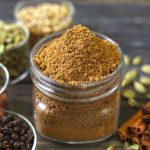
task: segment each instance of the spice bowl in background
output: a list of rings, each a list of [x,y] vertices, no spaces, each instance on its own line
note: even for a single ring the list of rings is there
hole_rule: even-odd
[[[9,82],[9,75],[8,71],[4,65],[0,63],[0,108],[6,109],[8,106],[8,96],[7,89]]]
[[[49,36],[40,41],[33,49],[30,56],[30,63],[31,75],[34,86],[33,87],[34,116],[35,120],[35,124],[38,131],[42,136],[51,140],[73,144],[78,143],[88,143],[93,142],[102,141],[108,138],[115,132],[117,125],[119,113],[120,103],[120,85],[123,79],[124,65],[123,60],[122,53],[119,47],[117,49],[120,56],[120,60],[118,66],[115,71],[102,80],[98,81],[82,83],[77,85],[71,85],[64,82],[58,82],[46,76],[39,68],[35,62],[34,58],[41,49],[47,47],[45,44],[56,39],[62,35],[62,33],[58,33]],[[96,33],[97,36],[113,44],[117,44],[107,37],[99,33]],[[74,28],[69,34],[74,32]],[[42,67],[46,67],[40,63]]]
[[[38,0],[36,1],[33,0],[29,1],[21,1],[17,3],[15,8],[14,11],[14,15],[17,21],[22,22],[29,28],[31,37],[30,38],[30,44],[32,48],[41,38],[58,31],[63,30],[69,27],[73,20],[73,18],[75,11],[74,5],[70,2],[65,0],[66,1],[56,0],[47,0],[43,2],[42,0]]]
[[[25,25],[17,23],[10,21],[0,21],[0,36],[1,34],[0,41],[0,62],[4,64],[7,68],[9,70],[10,80],[10,84],[14,84],[17,83],[25,78],[28,74],[28,64],[29,46],[29,31],[27,27]]]
[[[0,133],[1,137],[0,142],[1,140],[1,145],[0,145],[2,149],[19,149],[36,150],[37,142],[37,137],[36,132],[33,126],[30,121],[23,116],[17,113],[10,111],[8,111],[4,109],[0,109],[0,122],[2,122],[0,125]]]

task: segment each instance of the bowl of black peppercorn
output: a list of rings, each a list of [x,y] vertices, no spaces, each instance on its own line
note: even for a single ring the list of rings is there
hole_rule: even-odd
[[[35,150],[36,148],[37,143],[37,139],[36,132],[33,126],[30,121],[23,116],[17,113],[9,111],[2,109],[0,109],[0,150]]]

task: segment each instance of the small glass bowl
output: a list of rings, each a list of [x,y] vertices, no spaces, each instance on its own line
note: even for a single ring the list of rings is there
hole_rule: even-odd
[[[31,150],[36,150],[37,144],[37,135],[35,129],[32,124],[28,119],[21,115],[15,112],[9,111],[4,109],[0,109],[0,118],[3,116],[8,115],[9,115],[9,114],[14,116],[16,118],[20,119],[25,122],[27,123],[31,130],[33,134],[34,138],[33,145]]]
[[[7,69],[1,62],[0,65],[0,95],[6,90],[9,82],[9,74]]]
[[[25,35],[25,39],[21,42],[15,47],[11,49],[8,51],[4,52],[1,54],[0,55],[0,62],[4,64],[7,68],[9,72],[10,78],[10,85],[15,84],[19,82],[25,78],[28,74],[28,64],[29,46],[29,38],[30,36],[28,28],[25,25],[18,23],[15,24],[18,25],[23,30]],[[16,23],[13,21],[6,21],[4,22],[11,23]]]
[[[5,109],[8,108],[8,94],[7,89],[9,82],[9,74],[7,69],[4,65],[0,63],[0,108],[1,108]]]
[[[17,14],[22,8],[29,6],[36,6],[42,3],[50,3],[59,4],[63,3],[67,4],[70,10],[70,12],[64,19],[60,20],[60,25],[63,25],[63,27],[50,33],[40,33],[42,32],[36,33],[31,31],[30,27],[29,26],[30,34],[30,46],[33,47],[39,40],[48,35],[58,31],[64,30],[68,28],[69,28],[73,21],[73,19],[75,12],[75,8],[74,6],[70,1],[66,0],[43,0],[45,1],[41,0],[35,0],[37,1],[33,0],[27,1],[23,0],[25,1],[19,1],[16,5],[14,9],[14,16],[18,22],[22,22],[22,23],[26,24],[23,20],[18,17]],[[65,20],[67,23],[67,21],[70,23],[66,24],[65,25]]]

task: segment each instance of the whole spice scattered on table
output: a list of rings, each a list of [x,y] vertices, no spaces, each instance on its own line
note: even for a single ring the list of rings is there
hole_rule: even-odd
[[[140,148],[141,147],[137,144],[129,144],[128,142],[124,142],[123,146],[123,150],[139,150]]]
[[[25,39],[29,38],[25,36],[27,36],[27,29],[20,26],[14,23],[10,23],[2,21],[0,21],[0,62],[4,64],[7,68],[9,70],[10,78],[11,81],[17,78],[22,74],[24,73],[27,68],[28,64],[28,41]]]
[[[132,64],[135,65],[140,65],[142,62],[142,57],[140,56],[135,56],[132,61]]]
[[[46,80],[55,80],[58,84],[54,83],[55,89],[52,84],[47,81],[47,85],[45,85],[46,89],[44,87],[41,83],[42,77],[38,83],[39,76],[33,72],[31,73],[34,84],[34,96],[33,96],[35,112],[35,121],[36,127],[40,134],[51,139],[67,142],[71,141],[74,142],[81,142],[103,140],[113,134],[115,130],[117,122],[120,102],[119,87],[122,77],[123,66],[121,65],[120,71],[116,72],[117,78],[110,79],[111,81],[104,82],[110,74],[116,70],[121,60],[121,54],[118,49],[118,45],[100,37],[92,32],[87,28],[81,25],[77,25],[58,37],[51,40],[46,44],[41,47],[35,55],[33,55],[33,62],[35,63],[44,76],[49,78]],[[95,82],[98,84],[88,86],[88,83],[93,83]],[[52,85],[48,91],[44,91],[50,87],[46,86],[48,85]],[[102,84],[97,83],[103,79]],[[110,94],[105,94],[110,91]],[[115,86],[115,90],[111,90],[114,88]],[[102,93],[103,97],[100,97]]]
[[[140,150],[149,150],[150,148],[150,100],[146,105],[141,108],[141,111],[138,112],[131,118],[121,126],[118,130],[118,134],[121,140],[131,142],[129,143],[134,143],[140,145]]]
[[[23,150],[31,150],[32,148],[34,138],[33,134],[31,130],[25,121],[24,121],[9,114],[9,115],[0,116],[0,149],[3,150],[16,150],[14,149]],[[1,109],[0,111],[1,113]]]
[[[106,150],[115,150],[115,145],[113,144],[111,145],[109,145]]]
[[[143,64],[144,62],[141,56],[136,56],[132,59],[127,55],[125,55],[124,58],[125,65],[127,66],[127,70],[128,70],[125,74],[124,79],[121,86],[122,86],[122,96],[126,98],[128,101],[129,106],[134,107],[135,107],[139,108],[140,104],[136,99],[138,99],[140,97],[142,99],[149,99],[150,97],[150,77],[148,73],[149,67],[150,65],[148,64]],[[131,64],[132,61],[132,66]],[[129,68],[131,67],[132,69]],[[140,66],[141,65],[143,66]]]
[[[141,70],[142,72],[150,75],[150,64],[144,64],[141,68]]]
[[[71,9],[68,3],[63,3],[59,4],[55,3],[39,3],[38,5],[34,6],[31,5],[22,7],[21,9],[16,12],[16,16],[19,21],[21,21],[27,25],[30,30],[31,36],[31,46],[35,46],[34,45],[37,41],[43,37],[52,33],[60,30],[65,28],[69,26],[72,20],[72,15],[73,15],[70,9]]]

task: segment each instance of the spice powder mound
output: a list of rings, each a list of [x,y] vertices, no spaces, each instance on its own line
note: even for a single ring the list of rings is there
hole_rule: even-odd
[[[37,53],[34,57],[35,62],[44,75],[58,82],[70,84],[76,86],[82,83],[92,82],[104,79],[110,74],[117,68],[120,61],[120,55],[118,51],[118,46],[98,37],[87,28],[81,25],[76,25],[61,36],[51,41],[42,47]],[[78,102],[70,101],[66,102],[55,99],[50,96],[38,87],[34,86],[34,93],[35,121],[36,127],[40,134],[51,139],[62,141],[75,141],[79,142],[88,141],[93,141],[103,139],[113,134],[116,127],[116,123],[118,118],[118,114],[120,101],[119,90],[115,90],[112,94],[102,98],[96,101],[90,102]],[[80,98],[78,94],[77,92],[76,98]],[[88,98],[88,94],[84,97]],[[73,95],[71,99],[74,99]],[[110,87],[108,91],[112,88]],[[63,93],[61,96],[63,97]]]
[[[47,76],[57,81],[72,84],[79,84],[83,82],[91,82],[100,80],[106,77],[110,74],[116,69],[118,65],[120,60],[120,56],[118,51],[117,49],[117,45],[115,45],[105,40],[98,37],[88,29],[88,28],[81,25],[76,25],[71,29],[67,31],[60,37],[50,42],[43,47],[42,48],[37,54],[34,58],[35,61],[38,66],[43,73]]]

